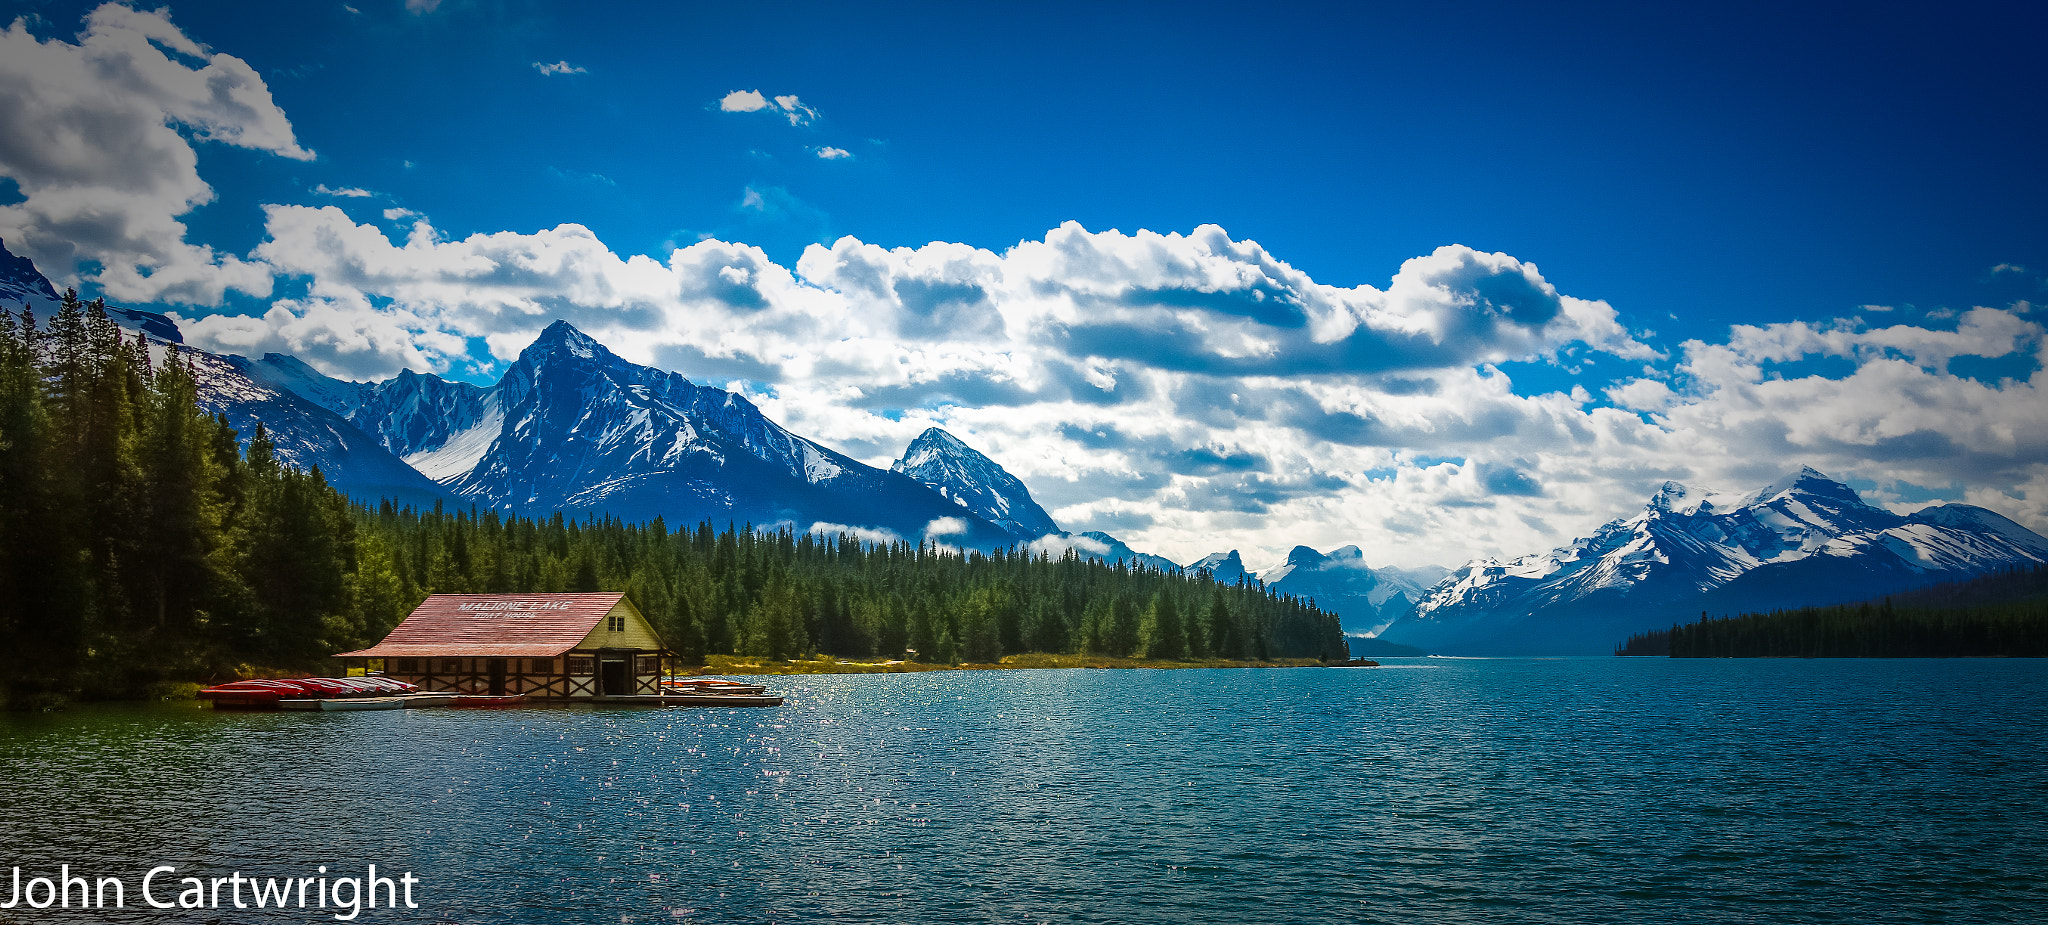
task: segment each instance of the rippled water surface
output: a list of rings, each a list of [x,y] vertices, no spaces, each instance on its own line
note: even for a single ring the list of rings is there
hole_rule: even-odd
[[[58,865],[135,882],[158,863],[188,875],[312,875],[314,868],[415,872],[422,909],[364,911],[356,922],[801,922],[805,921],[1384,922],[2037,922],[2048,893],[2048,666],[2039,661],[1690,661],[1609,658],[1553,660],[1392,660],[1382,669],[973,672],[771,679],[790,699],[782,709],[589,709],[244,714],[179,705],[106,705],[0,720],[0,873],[53,874]],[[0,921],[333,921],[310,910],[157,911],[119,913],[0,910]]]

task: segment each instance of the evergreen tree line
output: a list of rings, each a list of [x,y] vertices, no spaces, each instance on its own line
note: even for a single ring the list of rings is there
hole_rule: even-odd
[[[0,669],[7,693],[19,697],[134,694],[161,680],[218,676],[244,665],[302,666],[391,625],[389,615],[406,607],[396,584],[375,585],[380,543],[356,532],[361,513],[313,473],[281,464],[260,427],[243,452],[234,429],[198,409],[192,355],[125,336],[98,300],[86,305],[68,291],[58,312],[41,326],[31,312],[0,313]]]
[[[1617,649],[1616,655],[1667,655],[1675,657],[1907,657],[2048,656],[2048,566],[2035,565],[1891,595],[1878,600],[1830,606],[1802,608],[1711,619],[1636,635]]]
[[[922,662],[993,662],[1005,655],[1038,652],[1177,659],[1344,658],[1348,652],[1335,616],[1302,599],[1273,593],[1257,583],[1222,585],[1205,579],[1085,559],[1070,551],[1055,557],[1017,550],[959,552],[932,544],[865,542],[847,534],[821,535],[709,524],[671,533],[661,519],[642,524],[501,516],[494,512],[401,509],[386,501],[360,523],[359,534],[380,537],[396,554],[386,581],[404,588],[401,598],[417,601],[427,594],[625,590],[675,652],[690,660],[720,654],[789,658],[820,653],[851,657],[899,657],[909,650]]]
[[[31,312],[0,313],[0,675],[11,698],[133,695],[163,680],[215,679],[256,669],[325,670],[327,655],[376,643],[428,593],[626,590],[679,654],[898,656],[911,649],[922,662],[983,661],[1030,651],[1176,658],[1345,657],[1336,616],[1256,584],[1227,585],[1091,560],[1007,551],[990,554],[733,527],[670,531],[663,522],[584,521],[354,504],[312,472],[282,464],[260,424],[244,450],[233,427],[198,408],[196,370],[188,353],[125,335],[98,300],[84,304],[68,291],[58,312],[41,325]]]

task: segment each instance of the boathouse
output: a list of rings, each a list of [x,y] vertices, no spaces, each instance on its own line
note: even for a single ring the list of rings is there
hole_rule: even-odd
[[[573,700],[601,695],[659,694],[659,681],[673,659],[649,623],[622,592],[544,594],[439,594],[428,597],[377,646],[336,655],[359,668],[420,685],[424,690],[448,690],[482,694],[524,694],[531,698]]]

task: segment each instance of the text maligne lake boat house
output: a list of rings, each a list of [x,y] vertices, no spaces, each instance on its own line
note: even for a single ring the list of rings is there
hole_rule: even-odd
[[[531,698],[568,699],[659,693],[660,679],[672,656],[644,617],[621,592],[545,594],[437,594],[426,599],[381,642],[370,648],[336,655],[371,670],[433,690],[454,690],[483,694],[524,694]]]

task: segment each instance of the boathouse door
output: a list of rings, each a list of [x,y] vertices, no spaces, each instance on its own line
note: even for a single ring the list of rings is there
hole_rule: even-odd
[[[629,663],[623,660],[608,660],[600,663],[602,693],[607,696],[622,696],[632,693],[630,688],[631,680],[628,668]]]
[[[507,659],[499,658],[488,660],[488,693],[492,695],[504,695],[508,693],[506,688],[507,672]]]

